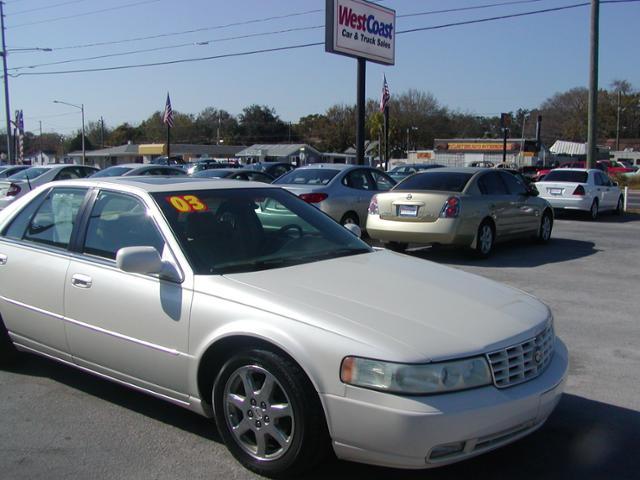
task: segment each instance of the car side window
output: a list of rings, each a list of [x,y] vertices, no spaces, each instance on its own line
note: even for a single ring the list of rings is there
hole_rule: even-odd
[[[480,178],[478,182],[478,186],[480,190],[483,195],[508,195],[509,193],[505,184],[500,177],[499,172],[487,172]]]
[[[346,186],[352,188],[360,190],[375,190],[375,187],[373,183],[373,179],[369,176],[367,171],[363,169],[359,169],[348,173],[345,178],[343,182]]]
[[[84,167],[76,167],[76,171],[78,175],[78,178],[85,178],[90,176],[98,171],[92,168]]]
[[[526,195],[528,190],[524,184],[514,175],[510,173],[506,172],[500,172],[501,177],[506,184],[509,191],[511,195]]]
[[[59,180],[65,180],[81,178],[77,169],[73,167],[66,167],[61,170],[56,176],[54,180],[58,181]]]
[[[595,185],[600,186],[602,186],[606,184],[603,177],[604,177],[602,173],[600,172],[595,172],[594,175],[594,181]]]
[[[86,232],[83,253],[109,259],[115,259],[117,252],[120,248],[135,246],[150,246],[156,248],[162,256],[165,244],[164,239],[152,219],[148,214],[146,206],[138,199],[130,195],[107,191],[101,191],[97,197],[91,212]]]
[[[69,243],[78,212],[85,197],[87,189],[67,188],[53,188],[46,196],[35,213],[30,219],[22,235],[23,240],[67,249]]]
[[[283,166],[277,166],[273,171],[273,176],[277,178],[278,177],[288,172],[289,170],[287,167]]]
[[[371,175],[372,175],[377,187],[377,191],[387,191],[391,189],[395,184],[389,177],[381,172],[375,171],[371,171]]]
[[[26,229],[30,222],[32,217],[48,192],[44,192],[34,199],[16,215],[7,227],[6,226],[1,236],[15,240],[21,240],[25,233]]]

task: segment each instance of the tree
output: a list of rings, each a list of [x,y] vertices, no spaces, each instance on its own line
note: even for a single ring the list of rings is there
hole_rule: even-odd
[[[267,106],[261,106],[254,104],[245,108],[239,116],[239,128],[241,136],[240,138],[241,142],[246,144],[259,143],[277,143],[285,141],[288,137],[288,125],[277,116],[274,109]]]
[[[75,136],[70,137],[65,140],[64,145],[64,150],[68,153],[73,152],[77,152],[82,151],[82,132],[78,132]],[[85,150],[87,151],[94,150],[95,148],[91,141],[85,134]]]
[[[136,143],[143,139],[143,134],[142,130],[138,127],[134,127],[129,124],[125,122],[114,129],[110,134],[108,140],[109,145],[116,146],[125,144],[129,142]]]

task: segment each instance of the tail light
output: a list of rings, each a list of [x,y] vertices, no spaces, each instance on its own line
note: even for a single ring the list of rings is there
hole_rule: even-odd
[[[307,193],[305,194],[300,194],[299,197],[303,200],[308,203],[318,203],[324,201],[327,197],[328,199],[328,194],[324,193]]]
[[[584,188],[582,185],[578,185],[575,190],[574,189],[573,195],[584,196],[586,193]]]
[[[12,183],[9,188],[7,192],[6,191],[6,196],[16,196],[21,192],[21,188],[18,184]]]
[[[449,197],[443,207],[440,216],[442,218],[458,218],[460,211],[460,199],[457,197]]]
[[[374,195],[371,200],[368,209],[368,214],[375,215],[379,215],[379,209],[377,195]]]

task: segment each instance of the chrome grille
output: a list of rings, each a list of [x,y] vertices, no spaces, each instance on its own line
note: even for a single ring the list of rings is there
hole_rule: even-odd
[[[550,363],[553,353],[555,339],[552,325],[550,324],[538,335],[524,342],[487,354],[492,373],[495,386],[499,388],[504,388],[516,385],[532,379],[541,374]]]

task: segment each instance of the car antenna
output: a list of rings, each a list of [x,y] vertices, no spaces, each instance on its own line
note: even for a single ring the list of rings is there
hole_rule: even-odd
[[[25,173],[25,174],[29,188],[30,192],[32,189],[32,185],[31,187],[30,179],[28,173]]]

